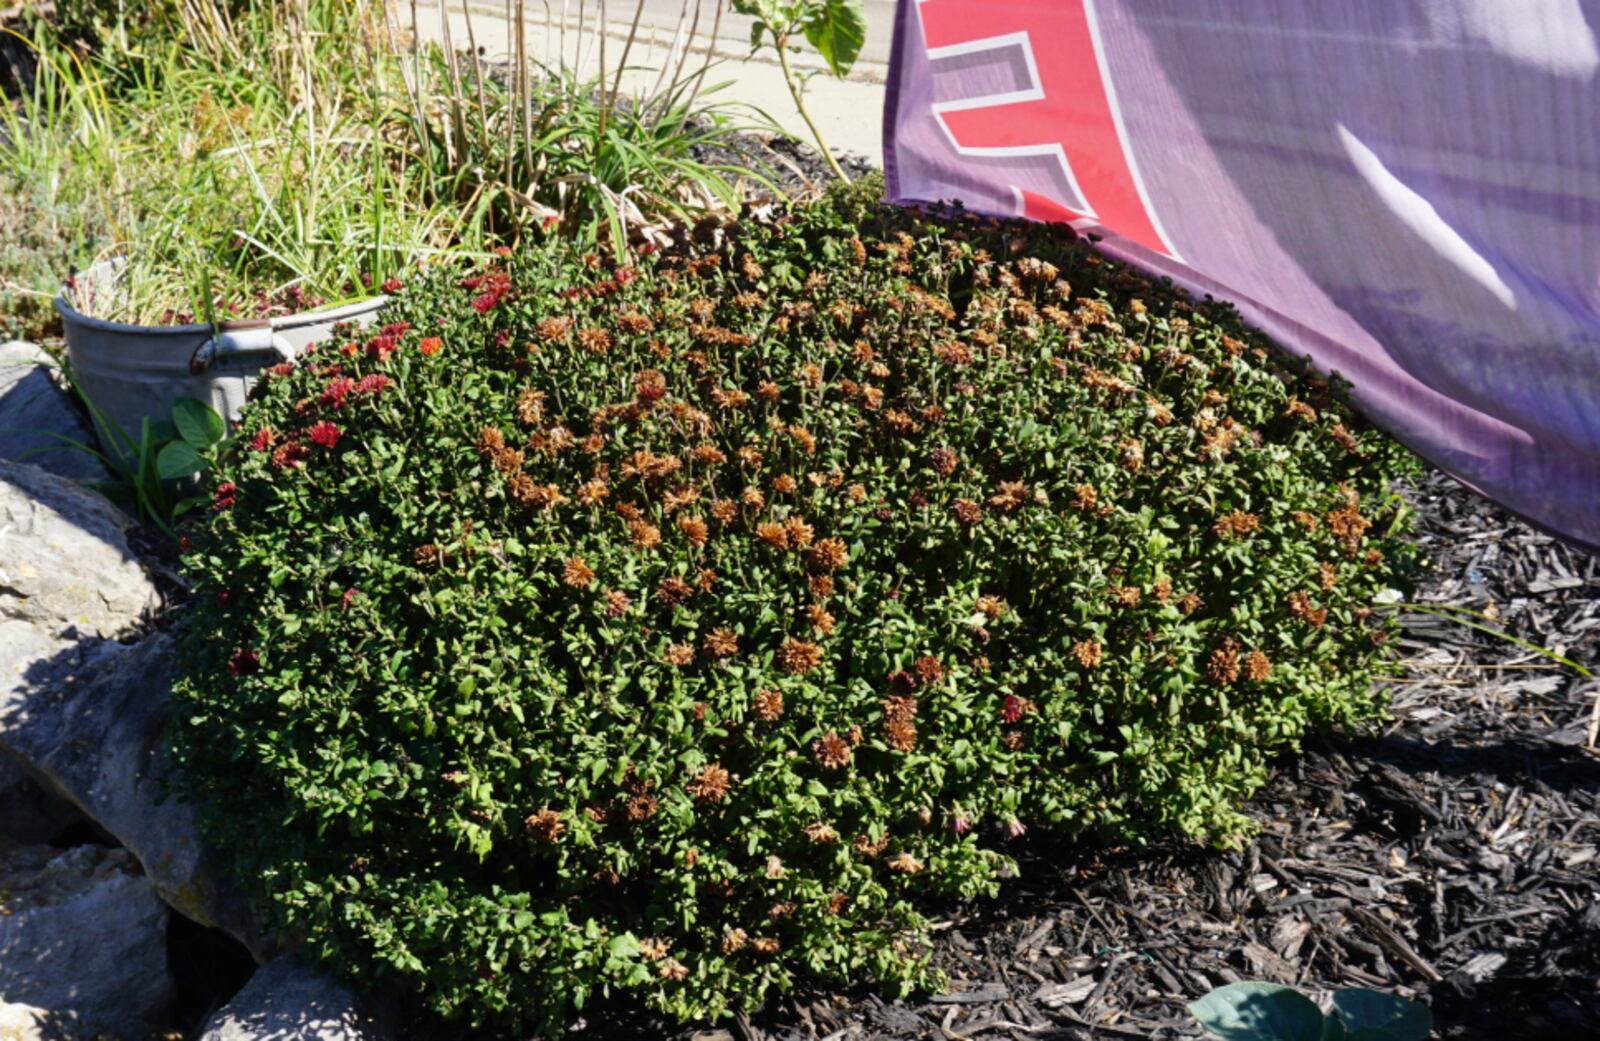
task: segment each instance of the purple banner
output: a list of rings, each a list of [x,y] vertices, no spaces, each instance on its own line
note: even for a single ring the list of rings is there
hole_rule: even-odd
[[[1107,249],[1196,291],[1232,300],[1258,329],[1352,381],[1362,410],[1419,454],[1522,515],[1591,548],[1600,543],[1600,4],[1594,0],[900,0],[885,126],[886,175],[892,201],[960,200],[979,212],[1067,222],[1105,234]]]

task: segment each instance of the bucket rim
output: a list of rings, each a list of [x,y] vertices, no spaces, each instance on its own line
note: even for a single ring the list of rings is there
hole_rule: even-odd
[[[122,322],[85,315],[68,302],[66,285],[62,285],[53,300],[54,306],[64,321],[100,331],[142,336],[208,335],[227,322],[161,325],[142,325]],[[273,317],[267,320],[273,330],[300,328],[309,325],[334,323],[380,309],[391,300],[387,294],[378,294],[371,297],[335,307]],[[116,267],[123,259],[116,257],[98,262],[83,270],[79,275],[89,275],[103,269]]]

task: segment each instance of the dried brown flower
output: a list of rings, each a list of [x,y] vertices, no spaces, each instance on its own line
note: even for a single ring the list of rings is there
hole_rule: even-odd
[[[539,320],[535,328],[535,336],[542,344],[552,344],[565,340],[572,328],[574,323],[572,318],[568,316],[550,316]]]
[[[686,786],[686,790],[698,799],[709,802],[720,802],[726,797],[732,786],[732,778],[728,771],[718,764],[710,763],[702,767],[695,779]]]
[[[1099,642],[1092,640],[1083,640],[1075,643],[1072,649],[1073,656],[1083,668],[1095,668],[1101,663],[1103,656],[1103,648]]]
[[[636,520],[629,524],[630,539],[634,547],[641,550],[651,549],[660,544],[661,539],[660,530],[654,525],[641,520]]]
[[[916,746],[918,738],[918,731],[914,722],[908,718],[886,718],[884,725],[884,733],[886,742],[891,748],[904,753],[912,752]]]
[[[829,769],[839,769],[849,764],[853,754],[850,744],[836,732],[830,730],[814,741],[812,746],[813,756],[820,765]]]
[[[602,595],[606,605],[606,613],[608,617],[615,618],[625,614],[632,605],[631,598],[619,590],[609,589]]]
[[[1260,520],[1256,515],[1240,510],[1235,510],[1215,520],[1212,531],[1219,538],[1241,538],[1260,531]]]
[[[574,556],[566,559],[563,570],[563,580],[566,585],[575,588],[583,588],[589,585],[594,578],[594,573],[581,556]]]
[[[704,638],[703,645],[706,652],[710,657],[719,659],[729,657],[737,652],[738,645],[737,636],[732,630],[725,628],[715,628]]]
[[[906,852],[896,854],[887,861],[886,865],[889,869],[898,873],[910,875],[918,874],[924,870],[924,865],[922,861]]]
[[[604,354],[611,348],[613,341],[611,334],[607,331],[597,327],[588,327],[579,331],[577,338],[579,346],[584,350],[592,354]]]
[[[698,548],[705,545],[709,536],[709,529],[706,523],[698,517],[682,516],[677,520],[677,525],[681,533],[690,544]]]
[[[823,659],[823,650],[815,643],[790,638],[785,640],[778,652],[778,663],[783,670],[791,674],[802,674],[819,666]]]
[[[1240,670],[1239,657],[1236,643],[1230,638],[1212,652],[1207,662],[1207,675],[1218,685],[1227,685],[1232,683],[1238,678]]]
[[[763,689],[758,691],[752,700],[752,710],[755,716],[763,722],[770,723],[775,722],[782,717],[784,710],[784,698],[780,691],[772,689]]]
[[[546,806],[525,818],[524,823],[525,831],[537,841],[549,844],[557,843],[564,832],[565,826],[560,813]]]
[[[758,539],[777,549],[787,549],[789,545],[789,534],[784,525],[773,522],[763,522],[756,527],[755,534]]]
[[[658,602],[668,606],[677,606],[687,601],[694,594],[694,588],[680,576],[673,575],[664,579],[658,584],[655,596]]]
[[[791,515],[784,521],[784,528],[789,546],[797,550],[806,548],[811,545],[814,537],[814,529],[811,525],[799,516]]]

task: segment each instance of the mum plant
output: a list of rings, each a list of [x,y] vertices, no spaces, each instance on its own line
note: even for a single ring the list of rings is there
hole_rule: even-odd
[[[1368,606],[1407,560],[1404,509],[1385,483],[1406,457],[1343,409],[1334,384],[1285,366],[1223,305],[1189,300],[1101,257],[1065,229],[883,208],[871,183],[767,222],[701,223],[672,248],[624,262],[550,241],[473,269],[437,265],[402,290],[384,329],[331,342],[266,377],[219,469],[211,521],[185,557],[197,591],[184,623],[177,749],[209,826],[285,930],[359,982],[399,985],[442,1013],[550,1028],[598,993],[635,998],[680,1017],[722,1016],[798,979],[872,979],[893,992],[939,984],[925,957],[928,900],[989,895],[1012,865],[1006,847],[1029,827],[1087,840],[1138,842],[1175,833],[1226,843],[1250,826],[1239,805],[1310,726],[1374,718],[1387,629]]]

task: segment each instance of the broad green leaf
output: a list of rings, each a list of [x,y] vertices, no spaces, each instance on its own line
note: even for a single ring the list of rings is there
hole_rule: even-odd
[[[803,27],[806,38],[820,53],[835,76],[842,78],[848,74],[865,41],[867,24],[862,0],[826,0],[808,16]]]
[[[1259,982],[1242,982],[1219,988],[1189,1006],[1191,1012],[1209,1032],[1225,1041],[1323,1041],[1323,1016],[1314,1003],[1291,988]]]
[[[205,449],[222,440],[226,431],[226,426],[221,416],[209,406],[193,398],[180,398],[172,407],[172,421],[183,441],[196,449]]]
[[[160,452],[157,458],[157,470],[162,479],[175,479],[189,476],[200,471],[204,465],[195,448],[186,442],[174,442],[165,446]]]
[[[1424,1041],[1433,1030],[1431,1011],[1425,1005],[1361,987],[1337,991],[1332,998],[1333,1010],[1346,1028],[1349,1041]]]

